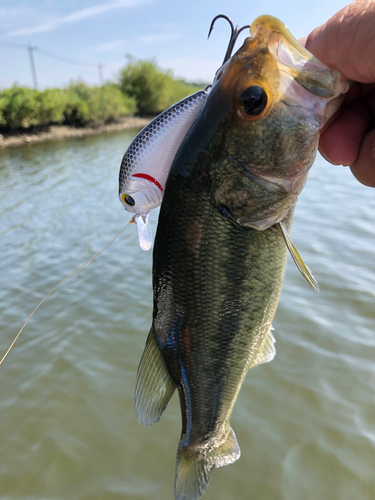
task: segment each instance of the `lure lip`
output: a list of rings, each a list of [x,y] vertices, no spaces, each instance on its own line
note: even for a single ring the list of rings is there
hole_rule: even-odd
[[[149,222],[149,212],[143,215],[135,215],[132,220],[136,221],[138,231],[139,243],[142,250],[147,251],[151,248],[152,244],[152,234],[151,225],[147,222]]]

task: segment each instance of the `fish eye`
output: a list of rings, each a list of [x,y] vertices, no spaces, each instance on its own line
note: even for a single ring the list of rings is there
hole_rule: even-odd
[[[252,116],[257,116],[262,113],[266,106],[268,100],[267,95],[263,88],[257,85],[253,85],[245,90],[241,96],[242,106],[246,114]]]
[[[123,194],[122,197],[122,201],[123,199],[124,203],[130,206],[134,206],[135,205],[135,201],[131,196],[127,194]]]

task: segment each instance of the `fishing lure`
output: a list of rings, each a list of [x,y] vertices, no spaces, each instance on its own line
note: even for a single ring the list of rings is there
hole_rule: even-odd
[[[159,115],[144,128],[136,137],[127,150],[121,162],[119,178],[119,198],[125,209],[132,214],[138,228],[139,242],[142,250],[149,250],[152,243],[152,235],[148,220],[150,211],[160,205],[163,197],[164,189],[169,171],[175,156],[183,140],[192,126],[204,103],[211,87],[209,86],[203,90],[196,92],[175,104]]]

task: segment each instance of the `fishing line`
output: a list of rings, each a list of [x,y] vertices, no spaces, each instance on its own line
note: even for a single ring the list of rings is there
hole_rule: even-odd
[[[27,319],[18,333],[10,346],[0,361],[0,366],[5,359],[19,337],[26,325],[30,319],[40,306],[53,291],[65,281],[73,275],[78,271],[90,263],[95,259],[109,247],[123,232],[129,225],[134,222],[133,218],[102,250],[89,260],[67,276],[54,287],[39,303],[34,309]]]

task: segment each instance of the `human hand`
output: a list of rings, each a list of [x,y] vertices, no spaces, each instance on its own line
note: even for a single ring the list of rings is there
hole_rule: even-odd
[[[320,136],[319,149],[323,157],[333,164],[349,165],[354,176],[362,183],[368,186],[375,187],[375,4],[374,0],[356,0],[336,14],[323,25],[317,28],[305,39],[305,47],[330,68],[337,69],[346,77],[354,82],[345,99],[341,108],[331,119],[324,128]]]

